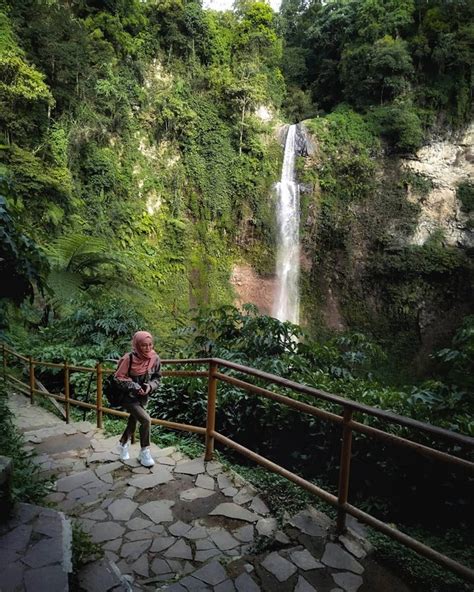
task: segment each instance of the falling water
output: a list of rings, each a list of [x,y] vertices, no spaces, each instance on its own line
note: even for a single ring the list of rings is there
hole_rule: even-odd
[[[296,125],[291,125],[288,130],[285,148],[281,180],[276,186],[278,198],[277,207],[277,230],[278,234],[277,251],[277,265],[276,269],[278,281],[278,287],[274,305],[273,316],[282,321],[289,321],[298,325],[299,319],[299,254],[300,250],[299,243],[299,188],[294,177]]]

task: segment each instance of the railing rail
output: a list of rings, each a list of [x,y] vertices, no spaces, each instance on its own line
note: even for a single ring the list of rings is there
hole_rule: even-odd
[[[474,472],[474,462],[364,424],[353,419],[353,413],[361,413],[445,440],[470,450],[474,450],[474,438],[456,433],[390,412],[375,408],[252,368],[217,358],[202,358],[198,359],[162,359],[162,367],[181,365],[198,366],[206,365],[208,370],[164,370],[162,376],[193,377],[207,378],[208,384],[206,427],[152,418],[152,424],[204,435],[206,447],[205,460],[212,460],[215,440],[234,450],[266,468],[285,477],[333,506],[337,509],[337,533],[343,533],[346,527],[346,515],[349,514],[453,572],[470,582],[474,582],[474,570],[438,552],[348,503],[352,449],[352,435],[354,431],[411,449],[420,454],[455,466],[470,472]],[[342,429],[338,494],[333,495],[303,478],[230,439],[216,430],[216,410],[218,385],[219,381],[231,384],[256,395],[264,397],[294,409],[340,425]],[[66,362],[60,363],[43,362],[24,356],[1,344],[4,379],[11,381],[34,401],[35,395],[47,396],[64,403],[66,412],[66,421],[69,422],[71,405],[96,411],[97,427],[102,427],[104,413],[127,418],[128,413],[103,406],[102,393],[103,376],[114,371],[105,369],[98,363],[95,368],[70,365]],[[295,392],[338,405],[343,409],[341,415],[325,410],[224,373],[219,369],[226,369],[262,380]],[[92,403],[70,398],[70,376],[72,372],[94,372],[96,377],[96,402]],[[35,367],[60,368],[64,374],[64,394],[52,394],[36,388]],[[28,365],[29,381],[27,385],[8,371],[8,355]]]

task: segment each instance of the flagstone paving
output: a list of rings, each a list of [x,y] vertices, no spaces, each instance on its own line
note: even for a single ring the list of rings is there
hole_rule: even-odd
[[[157,464],[149,470],[137,462],[138,445],[132,445],[130,461],[121,462],[116,451],[117,437],[109,437],[88,422],[66,424],[41,408],[30,405],[26,396],[12,394],[8,401],[30,449],[37,449],[36,461],[44,475],[56,477],[55,489],[47,498],[57,509],[78,522],[95,543],[100,543],[104,551],[103,559],[89,564],[80,572],[79,581],[83,591],[90,592],[106,592],[110,590],[188,592],[194,591],[233,592],[371,592],[395,590],[410,592],[400,581],[396,587],[375,588],[367,555],[367,543],[352,530],[338,540],[334,534],[334,525],[326,516],[311,507],[287,519],[283,526],[279,525],[256,490],[237,475],[225,471],[217,461],[205,462],[203,458],[189,459],[172,447],[161,449],[152,444],[151,450]],[[41,564],[42,549],[35,556]]]

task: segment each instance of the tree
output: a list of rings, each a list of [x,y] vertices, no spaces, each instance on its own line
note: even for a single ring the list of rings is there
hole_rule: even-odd
[[[30,133],[45,125],[49,111],[54,104],[54,99],[44,79],[44,75],[26,61],[23,51],[18,46],[13,34],[10,23],[6,15],[0,12],[0,37],[3,41],[0,45],[0,129],[8,143],[14,140],[25,140]]]
[[[239,125],[239,155],[242,154],[244,130],[246,123],[246,117],[250,111],[254,109],[265,97],[265,91],[266,79],[265,75],[260,72],[258,65],[253,62],[248,62],[242,64],[238,69],[236,76],[231,86],[227,89],[226,93],[230,100],[236,103],[240,112]]]
[[[409,87],[409,82],[414,72],[412,61],[405,42],[401,40],[397,40],[387,35],[383,38],[378,40],[372,45],[365,44],[345,49],[343,53],[340,66],[341,78],[346,99],[359,107],[376,102],[382,104],[393,99],[407,91]]]
[[[353,29],[362,42],[374,42],[379,39],[388,35],[398,38],[406,32],[413,21],[414,8],[414,0],[352,0],[354,15]]]
[[[253,60],[259,60],[268,65],[277,65],[281,57],[281,41],[276,32],[276,21],[275,16],[270,6],[266,3],[252,0],[237,0],[234,6],[238,21],[235,31],[234,40],[234,47],[237,53],[234,58],[244,59],[252,57]]]
[[[306,60],[308,71],[308,84],[311,88],[313,100],[325,109],[330,110],[343,100],[343,96],[338,67],[346,41],[351,39],[350,27],[354,17],[351,4],[339,0],[322,5],[313,22],[306,21],[306,32],[304,36],[304,47],[308,47],[308,54]],[[312,10],[310,5],[308,11]]]
[[[4,197],[0,195],[0,274],[2,278],[0,293],[0,298],[7,298],[19,303],[27,297],[33,295],[35,289],[42,289],[44,277],[48,267],[46,258],[41,253],[37,244],[19,230],[17,224],[8,212],[7,203]]]

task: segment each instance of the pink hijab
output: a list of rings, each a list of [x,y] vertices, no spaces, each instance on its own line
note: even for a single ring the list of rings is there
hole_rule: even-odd
[[[151,339],[153,343],[152,335],[146,331],[137,331],[132,338],[132,349],[133,353],[130,373],[135,376],[139,376],[145,374],[153,368],[158,360],[158,355],[154,349],[151,350],[145,354],[140,352],[139,345],[147,339]],[[122,380],[130,380],[128,371],[129,369],[129,354],[125,354],[119,362],[115,376]]]

